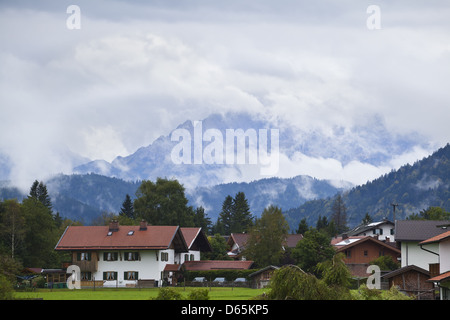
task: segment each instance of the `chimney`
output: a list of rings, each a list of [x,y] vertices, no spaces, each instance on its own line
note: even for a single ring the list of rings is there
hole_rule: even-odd
[[[119,229],[119,222],[116,220],[112,220],[109,225],[109,231],[114,232],[118,231]]]
[[[342,236],[342,240],[344,240],[348,238],[348,234],[347,233],[343,233]]]
[[[140,225],[140,226],[139,230],[142,231],[147,230],[147,222],[145,220],[141,220]]]

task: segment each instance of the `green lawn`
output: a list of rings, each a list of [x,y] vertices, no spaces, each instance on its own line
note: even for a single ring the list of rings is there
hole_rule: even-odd
[[[148,300],[157,296],[159,288],[141,289],[136,289],[124,288],[120,289],[112,288],[95,289],[97,290],[89,289],[72,290],[68,289],[38,289],[33,292],[16,292],[14,297],[21,299],[33,299],[56,300]],[[209,292],[210,300],[248,300],[268,291],[268,289],[231,288],[229,287],[213,287]],[[178,287],[177,290],[186,298],[190,291],[196,288],[188,287]]]

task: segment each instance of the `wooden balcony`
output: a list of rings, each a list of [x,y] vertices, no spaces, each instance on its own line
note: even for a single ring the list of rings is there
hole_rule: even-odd
[[[79,252],[73,252],[72,255],[72,265],[76,265],[80,268],[82,272],[96,272],[98,269],[98,253],[96,252],[91,252],[90,255],[90,259],[88,260],[84,260],[80,259],[80,257]]]

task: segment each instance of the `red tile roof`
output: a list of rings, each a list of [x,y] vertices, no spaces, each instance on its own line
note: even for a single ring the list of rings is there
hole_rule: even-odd
[[[303,239],[303,235],[301,234],[289,234],[286,240],[287,247],[290,248],[295,248],[298,242]]]
[[[109,232],[109,226],[68,226],[54,250],[80,250],[117,249],[167,249],[173,244],[177,250],[183,252],[187,251],[187,246],[181,233],[178,226],[148,226],[146,230],[140,230],[140,226],[120,226],[118,231]]]
[[[450,238],[450,231],[448,231],[430,238],[419,243],[419,245],[424,244],[426,244],[438,242],[442,241],[448,238]]]
[[[385,242],[379,240],[374,237],[368,236],[366,236],[362,238],[353,242],[351,242],[347,245],[341,246],[336,246],[337,248],[337,252],[341,252],[345,250],[354,246],[357,246],[364,242],[371,241],[396,253],[400,254],[402,250],[397,249],[397,248],[385,243]]]
[[[202,261],[186,261],[183,265],[185,269],[191,271],[195,270],[198,271],[207,270],[230,269],[237,269],[241,270],[246,269],[250,269],[254,261],[245,261],[223,260],[204,260]]]
[[[188,247],[189,248],[191,247],[194,241],[198,234],[201,230],[201,228],[197,227],[183,227],[182,229],[181,227],[181,231]]]
[[[176,264],[166,264],[164,270],[165,271],[169,271],[174,272],[179,271],[179,270],[181,266],[182,265]]]
[[[438,282],[449,279],[450,277],[450,271],[448,271],[446,272],[441,274],[435,277],[431,278],[428,280],[426,281],[431,282]]]

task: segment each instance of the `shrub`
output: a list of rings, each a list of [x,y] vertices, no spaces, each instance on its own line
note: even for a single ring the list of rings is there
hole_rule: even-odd
[[[189,293],[188,298],[190,300],[209,300],[209,294],[208,289],[194,289]]]
[[[11,283],[4,275],[0,274],[0,300],[11,300],[14,298],[13,293],[14,293],[12,284]]]
[[[272,277],[270,286],[271,290],[268,295],[268,298],[272,300],[325,300],[334,299],[333,291],[329,289],[327,285],[323,282],[318,280],[313,274],[306,273],[296,266],[285,266],[275,271]]]
[[[167,287],[162,287],[164,288],[160,288],[157,297],[153,299],[156,300],[182,300],[182,297],[180,293],[173,288]]]

